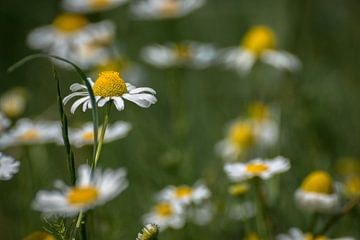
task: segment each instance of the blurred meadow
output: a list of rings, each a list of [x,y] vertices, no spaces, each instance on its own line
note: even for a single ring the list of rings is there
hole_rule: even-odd
[[[205,200],[210,207],[204,210],[211,217],[198,224],[188,220],[179,227],[160,228],[159,240],[222,239],[300,239],[296,238],[275,238],[282,233],[288,233],[289,229],[295,227],[305,232],[317,232],[347,204],[360,196],[360,67],[360,2],[355,0],[301,0],[255,0],[251,1],[233,0],[208,0],[200,7],[180,17],[155,19],[137,19],[131,11],[132,5],[142,1],[131,1],[102,11],[82,12],[92,23],[108,20],[114,24],[116,30],[111,44],[121,56],[126,56],[125,63],[135,68],[137,73],[123,76],[119,69],[111,69],[137,87],[150,87],[156,91],[157,102],[148,109],[125,100],[125,109],[119,112],[113,104],[109,115],[110,123],[125,121],[131,124],[131,129],[120,139],[104,143],[97,167],[101,169],[126,168],[129,185],[120,195],[103,205],[88,211],[86,216],[88,240],[135,239],[140,229],[147,223],[143,216],[150,211],[157,202],[155,195],[168,186],[203,184],[211,194]],[[59,143],[29,144],[4,144],[1,139],[23,118],[39,121],[60,121],[56,88],[51,61],[41,58],[26,63],[11,73],[6,72],[9,67],[27,55],[43,52],[50,55],[54,53],[35,49],[29,46],[28,36],[34,29],[51,24],[58,15],[65,12],[60,1],[50,0],[3,0],[0,4],[1,33],[0,42],[0,98],[17,88],[26,101],[24,111],[15,116],[8,116],[12,124],[0,132],[0,151],[20,162],[19,172],[7,181],[0,181],[0,239],[21,239],[33,232],[52,229],[46,221],[57,222],[52,218],[47,218],[32,206],[38,190],[51,190],[55,180],[60,179],[71,186],[65,147]],[[276,37],[276,48],[289,52],[300,64],[296,71],[278,68],[258,60],[245,74],[227,67],[222,60],[229,47],[239,48],[250,28],[259,25],[269,27]],[[244,154],[238,153],[235,160],[226,161],[221,153],[219,142],[226,137],[233,120],[247,118],[254,103],[273,114],[278,131],[270,147],[254,147]],[[263,180],[258,175],[252,180],[261,182],[261,193],[267,233],[259,233],[258,207],[251,192],[235,193],[228,188],[235,183],[242,182],[228,176],[225,165],[245,163],[254,158],[272,159],[284,155],[291,167],[279,175]],[[154,44],[166,44],[184,41],[210,44],[216,52],[210,64],[200,67],[184,64],[158,68],[143,57],[144,47]],[[332,179],[330,192],[338,195],[338,206],[331,206],[333,211],[306,211],[304,206],[297,204],[295,193],[307,175],[318,170],[327,172]],[[325,233],[329,239],[344,237],[360,238],[360,208],[355,206]],[[76,72],[54,62],[59,76],[62,98],[70,94],[69,85],[82,82]],[[70,128],[80,127],[86,122],[92,122],[92,112],[78,110],[73,114],[69,111],[73,102],[64,105]],[[93,152],[91,144],[80,147],[73,146],[76,167],[91,161]],[[79,67],[95,81],[100,68],[94,64],[90,67]],[[249,201],[255,213],[248,213],[239,206],[237,214],[233,206]],[[359,180],[349,196],[347,181],[350,173]],[[98,106],[99,121],[101,125],[107,110]],[[244,148],[254,144],[252,137]],[[58,238],[27,238],[29,239],[63,239]],[[83,235],[75,238],[85,240]],[[6,113],[0,106],[0,112]]]

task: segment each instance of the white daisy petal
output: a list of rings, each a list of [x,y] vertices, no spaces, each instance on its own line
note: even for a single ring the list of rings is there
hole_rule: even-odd
[[[71,113],[74,113],[79,106],[86,101],[90,99],[90,97],[88,96],[84,97],[83,97],[75,101],[74,103],[71,107]]]

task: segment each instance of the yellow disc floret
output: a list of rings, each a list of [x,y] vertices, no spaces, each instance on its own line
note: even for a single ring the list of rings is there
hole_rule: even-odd
[[[35,129],[29,129],[20,136],[19,135],[19,140],[25,141],[29,141],[38,139],[40,136],[39,132]]]
[[[77,205],[83,205],[92,203],[97,199],[99,194],[97,189],[94,187],[88,186],[90,187],[76,187],[70,190],[67,196],[67,199],[70,204]]]
[[[272,30],[269,28],[265,26],[255,26],[248,31],[242,41],[242,47],[243,47],[257,55],[259,55],[265,50],[272,49],[276,47],[276,39],[274,34]]]
[[[127,92],[127,89],[125,81],[121,78],[118,72],[112,71],[105,71],[100,73],[98,78],[95,82],[93,88],[94,94],[95,96],[106,97],[115,97],[120,96]]]
[[[191,52],[189,47],[184,44],[176,44],[174,50],[176,57],[181,60],[187,60],[191,58]]]
[[[264,120],[269,116],[269,112],[268,108],[264,103],[258,102],[253,102],[249,107],[249,114],[251,118],[255,120],[260,122]]]
[[[331,176],[327,173],[323,171],[315,171],[307,176],[304,180],[301,186],[301,190],[305,192],[310,192],[324,194],[332,194],[333,192],[333,187],[332,180]]]
[[[349,178],[348,178],[345,183],[345,194],[350,197],[356,196],[360,195],[360,177],[356,176],[354,176]]]
[[[249,188],[248,184],[242,183],[236,183],[238,184],[231,185],[228,190],[229,194],[233,195],[234,196],[241,196],[248,192]]]
[[[311,234],[309,233],[304,236],[304,240],[326,240],[328,239],[324,236],[317,236],[315,237]]]
[[[162,217],[168,217],[172,215],[173,214],[173,210],[171,204],[167,202],[163,202],[158,204],[155,206],[155,209],[156,213]]]
[[[175,197],[178,199],[180,199],[188,196],[191,195],[192,191],[193,191],[191,187],[185,186],[180,186],[175,189]]]
[[[46,232],[40,231],[36,231],[38,232],[34,232],[24,238],[23,240],[56,240],[56,238],[52,235]]]
[[[178,5],[178,1],[176,0],[165,0],[160,7],[160,11],[163,15],[167,16],[171,16],[175,15],[177,11],[179,6]]]
[[[88,24],[88,20],[84,17],[80,15],[76,14],[68,13],[66,13],[59,16],[54,20],[53,24],[57,30],[62,31],[60,32],[68,33],[77,31],[83,28]]]
[[[229,136],[232,143],[238,147],[243,148],[251,147],[254,143],[255,141],[255,137],[254,132],[252,127],[249,123],[241,122],[237,122],[230,130],[230,136]]]
[[[246,166],[246,171],[249,173],[256,174],[254,175],[259,174],[260,174],[268,170],[269,169],[268,165],[261,163],[251,163]]]

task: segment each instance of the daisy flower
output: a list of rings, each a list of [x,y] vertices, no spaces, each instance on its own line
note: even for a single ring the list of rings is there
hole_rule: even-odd
[[[27,94],[26,90],[22,88],[18,87],[17,87],[8,91],[0,97],[0,111],[2,111],[7,117],[11,118],[15,118],[20,116],[24,111],[26,106]]]
[[[124,4],[128,2],[128,0],[64,0],[62,4],[63,8],[68,11],[73,12],[79,12],[84,13],[93,12],[112,9]]]
[[[186,185],[176,186],[178,187],[173,186],[169,186],[167,187],[162,191],[158,194],[157,199],[160,201],[166,201],[175,202],[179,204],[188,205],[192,203],[196,204],[200,204],[201,203],[205,200],[209,198],[211,194],[209,190],[205,185],[198,183],[191,187]]]
[[[152,88],[144,87],[137,88],[131,84],[126,82],[121,78],[119,73],[114,71],[104,71],[106,72],[101,72],[95,82],[94,82],[89,78],[95,97],[97,103],[99,107],[103,107],[107,102],[113,102],[118,111],[122,111],[124,108],[124,99],[133,102],[139,106],[145,108],[151,107],[149,105],[155,104],[157,100],[155,96],[156,92]],[[82,110],[85,111],[89,108],[91,108],[90,96],[85,85],[77,83],[70,85],[70,89],[73,93],[64,98],[64,104],[74,97],[80,96],[80,99],[76,100],[73,104],[71,108],[71,112],[74,113],[79,106],[82,105]]]
[[[28,44],[31,48],[42,50],[50,54],[65,58],[74,62],[84,68],[87,68],[91,66],[99,60],[107,56],[107,51],[104,47],[111,43],[115,34],[115,25],[109,21],[103,21],[96,23],[91,23],[83,16],[72,13],[65,13],[55,18],[52,24],[47,26],[37,28],[30,33],[27,40]],[[56,63],[68,66],[58,61],[56,61]]]
[[[342,193],[347,197],[352,198],[360,195],[360,177],[358,176],[353,176],[346,178],[344,182],[341,186]]]
[[[333,183],[331,176],[327,173],[323,171],[314,171],[307,176],[302,183],[299,189],[295,193],[295,199],[297,203],[301,208],[310,212],[329,212],[335,210],[339,203],[339,198],[337,193],[335,193]]]
[[[11,123],[11,121],[5,116],[0,112],[0,133],[4,132],[10,125]]]
[[[247,32],[242,40],[240,47],[232,47],[224,51],[223,62],[229,68],[237,70],[240,74],[245,74],[249,72],[256,61],[259,60],[276,68],[292,71],[300,70],[301,64],[297,57],[288,52],[281,50],[277,50],[277,40],[274,33],[268,26],[259,26],[254,26]]]
[[[186,42],[174,43],[169,43],[162,45],[157,44],[148,46],[143,49],[141,55],[144,61],[156,67],[161,68],[166,68],[180,66],[187,66],[195,68],[202,69],[207,67],[213,63],[217,55],[217,52],[215,48],[212,44],[208,44],[198,43],[190,41],[184,41]]]
[[[15,159],[0,152],[0,180],[10,180],[13,176],[15,174],[19,171],[20,162],[15,160]]]
[[[355,238],[350,237],[332,238],[328,238],[324,236],[317,236],[315,239],[314,236],[310,233],[303,233],[300,229],[296,228],[291,228],[287,234],[281,234],[276,237],[276,240],[355,240]]]
[[[140,233],[138,233],[136,240],[156,240],[159,233],[159,227],[155,224],[148,224],[144,227],[143,227]]]
[[[93,123],[91,122],[86,122],[81,128],[77,129],[69,129],[69,138],[71,143],[75,146],[79,148],[85,145],[92,145],[93,143],[94,138],[93,127]],[[108,125],[107,128],[104,138],[104,143],[108,143],[125,137],[131,129],[131,124],[127,122],[122,121],[118,121],[116,122]],[[101,130],[101,126],[99,130],[99,136],[101,131]]]
[[[289,160],[281,156],[279,156],[272,159],[255,159],[250,161],[246,163],[231,163],[225,164],[224,169],[230,180],[236,182],[240,182],[254,177],[258,177],[262,179],[270,179],[273,175],[288,171],[290,169],[290,165]]]
[[[199,8],[205,4],[205,0],[142,0],[138,2],[133,4],[131,9],[136,18],[141,19],[147,20],[154,19],[175,18],[182,17]]]
[[[158,225],[160,229],[160,231],[162,231],[169,227],[176,229],[179,229],[183,227],[185,223],[185,214],[184,209],[180,204],[164,201],[165,202],[160,202],[156,204],[153,208],[150,213],[144,215],[143,218],[144,223],[154,223]]]
[[[30,234],[24,238],[22,239],[25,240],[56,240],[55,236],[52,235],[46,232],[42,231],[37,231],[35,232],[34,232]]]
[[[61,134],[61,127],[59,122],[45,121],[33,121],[29,119],[20,119],[13,128],[4,134],[0,138],[0,148],[4,148],[12,146],[23,145],[39,144],[52,143],[50,142],[58,143],[62,139]]]
[[[127,188],[128,182],[126,179],[126,172],[124,169],[112,170],[109,169],[103,172],[96,170],[91,178],[91,168],[87,165],[81,165],[78,170],[78,178],[75,187],[69,187],[60,181],[55,184],[59,189],[54,191],[39,191],[32,205],[34,209],[40,211],[46,215],[75,216],[81,211],[86,211],[100,205],[102,205],[111,200]]]

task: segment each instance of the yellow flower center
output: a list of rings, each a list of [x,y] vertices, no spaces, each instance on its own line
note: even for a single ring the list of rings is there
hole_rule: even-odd
[[[192,191],[193,191],[192,188],[191,188],[187,186],[180,186],[182,187],[177,187],[175,191],[175,197],[178,199],[180,199],[188,196],[191,195]]]
[[[175,0],[165,0],[161,6],[160,7],[160,11],[163,15],[167,16],[171,16],[175,15],[178,9],[178,5],[179,5],[177,1]]]
[[[176,44],[175,48],[174,49],[175,54],[178,59],[183,60],[189,60],[191,57],[191,52],[189,48],[189,47],[184,44]]]
[[[314,237],[311,233],[310,235],[309,233],[305,235],[304,240],[326,240],[328,239],[324,236],[320,236]]]
[[[7,116],[11,118],[14,118],[22,114],[24,111],[26,103],[27,94],[26,90],[25,90],[21,88],[15,88],[6,93],[1,97],[0,102],[0,108],[5,114]]]
[[[265,50],[272,49],[276,47],[276,39],[274,34],[272,30],[269,28],[265,26],[255,26],[248,31],[243,39],[242,44],[243,47],[257,55],[259,55]]]
[[[39,132],[35,129],[30,129],[28,130],[20,136],[19,135],[19,140],[26,141],[34,140],[38,139],[40,135],[39,136]]]
[[[346,180],[345,185],[345,191],[348,196],[355,196],[360,195],[360,178],[355,176]]]
[[[100,9],[106,7],[108,4],[109,6],[110,0],[91,0],[90,3],[92,8],[95,9]]]
[[[336,171],[341,175],[346,177],[356,175],[360,175],[360,162],[358,159],[351,157],[344,157],[340,159],[339,160],[336,165]]]
[[[120,96],[127,92],[127,88],[124,80],[120,77],[119,72],[111,71],[105,71],[100,73],[98,78],[95,82],[93,88],[94,94],[95,96],[106,97],[113,97]]]
[[[253,233],[248,233],[250,234],[246,235],[245,240],[259,240],[260,239],[258,235],[259,234]]]
[[[83,28],[88,24],[88,20],[84,17],[80,15],[76,14],[68,13],[66,13],[61,15],[56,18],[55,19],[53,23],[54,27],[58,30],[65,33],[69,33],[77,31]]]
[[[315,171],[307,176],[303,182],[301,186],[301,189],[306,192],[320,193],[323,194],[332,194],[333,192],[332,178],[331,177],[328,173],[321,171]]]
[[[268,170],[269,167],[265,164],[261,163],[251,163],[246,166],[246,171],[253,174],[259,174],[264,172]]]
[[[173,213],[172,207],[170,203],[166,202],[164,202],[157,204],[155,207],[155,209],[156,213],[162,217],[168,217],[172,215]]]
[[[244,194],[249,190],[249,186],[247,184],[241,183],[237,183],[239,184],[235,184],[230,186],[228,191],[229,193],[230,194],[234,196],[240,196]]]
[[[77,205],[82,205],[89,204],[93,202],[97,199],[99,194],[97,189],[94,187],[90,187],[92,186],[88,187],[76,187],[70,190],[67,196],[67,199],[70,204]]]
[[[240,122],[236,124],[235,124],[230,131],[230,141],[239,147],[244,148],[250,147],[254,144],[255,140],[255,138],[253,130],[250,124],[241,122]]]
[[[39,231],[35,232],[33,232],[33,233],[25,237],[23,240],[56,240],[56,238],[52,235],[45,232]]]
[[[249,108],[249,114],[251,118],[255,120],[260,122],[266,119],[269,115],[269,111],[266,105],[260,102],[256,102],[252,104],[251,104]]]

